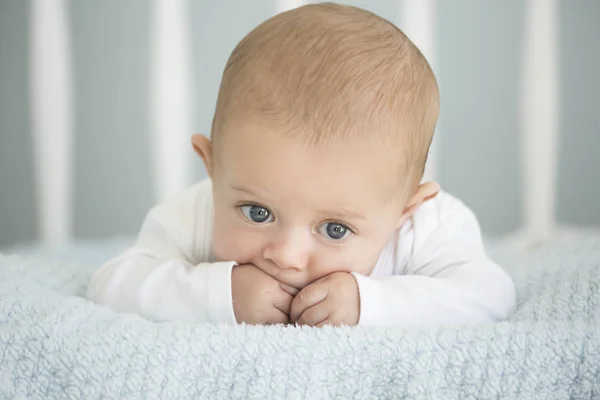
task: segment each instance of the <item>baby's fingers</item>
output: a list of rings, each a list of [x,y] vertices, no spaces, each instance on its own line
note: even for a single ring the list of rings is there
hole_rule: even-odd
[[[328,287],[325,281],[319,281],[307,286],[296,295],[291,305],[290,318],[290,322],[296,322],[301,315],[309,308],[323,301],[328,296]]]
[[[301,325],[318,326],[323,322],[329,319],[330,309],[328,302],[325,300],[313,306],[304,311],[297,320],[297,324]]]
[[[283,290],[280,290],[274,294],[272,301],[273,306],[280,311],[286,315],[286,316],[290,314],[291,306],[293,300],[293,296]]]
[[[330,319],[331,318],[328,318],[320,322],[316,325],[316,327],[321,328],[325,326],[326,325],[333,325]]]
[[[299,292],[300,291],[296,288],[282,283],[279,283],[280,288],[287,293],[292,296],[296,296]]]
[[[273,311],[269,317],[266,322],[267,325],[287,324],[289,323],[289,319],[288,315],[284,313],[277,309],[273,309]]]

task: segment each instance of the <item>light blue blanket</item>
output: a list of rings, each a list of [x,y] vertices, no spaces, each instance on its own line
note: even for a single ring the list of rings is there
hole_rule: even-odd
[[[80,298],[91,273],[89,268],[40,259],[0,256],[0,398],[86,398],[166,399],[184,398],[316,399],[327,398],[486,399],[600,399],[600,238],[591,238],[576,245],[548,247],[538,257],[509,264],[517,285],[519,298],[518,311],[506,322],[473,327],[394,329],[216,326],[152,323],[134,315],[120,315]]]

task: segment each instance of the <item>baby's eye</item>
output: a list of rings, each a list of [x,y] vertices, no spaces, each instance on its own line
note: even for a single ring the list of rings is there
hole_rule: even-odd
[[[332,222],[328,222],[318,226],[317,230],[320,234],[330,239],[336,240],[340,240],[345,238],[352,233],[350,229],[344,225],[339,223]]]
[[[240,207],[242,212],[246,218],[256,223],[272,222],[274,219],[272,216],[271,212],[267,209],[263,207],[256,205],[245,205]]]

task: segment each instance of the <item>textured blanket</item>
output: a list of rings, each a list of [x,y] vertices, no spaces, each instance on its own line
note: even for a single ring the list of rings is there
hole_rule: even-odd
[[[261,327],[154,323],[133,315],[118,314],[80,298],[92,272],[89,268],[40,259],[0,256],[0,398],[170,399],[181,398],[319,399],[324,398],[489,399],[600,399],[600,238],[592,238],[574,245],[548,247],[535,257],[506,265],[516,281],[518,292],[518,310],[507,322],[471,327],[437,327],[402,329]]]

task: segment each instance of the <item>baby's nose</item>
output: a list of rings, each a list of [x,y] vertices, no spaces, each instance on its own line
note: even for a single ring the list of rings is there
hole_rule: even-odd
[[[312,248],[310,234],[301,231],[297,231],[284,234],[264,249],[264,258],[270,260],[280,268],[285,269],[291,269],[304,270],[307,268]]]

